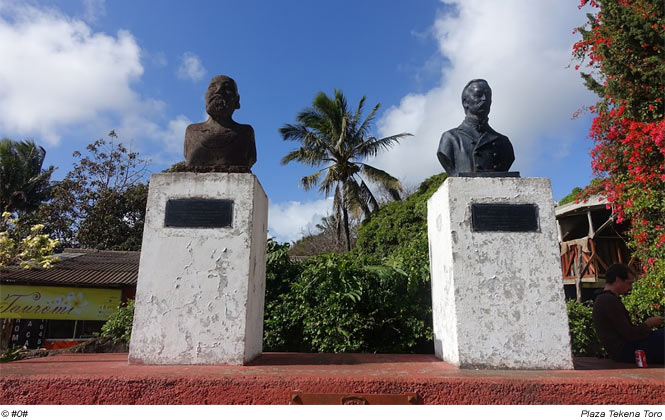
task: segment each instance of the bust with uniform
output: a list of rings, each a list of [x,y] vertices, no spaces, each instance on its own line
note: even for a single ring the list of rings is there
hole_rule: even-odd
[[[488,124],[488,116],[491,105],[491,96],[492,92],[487,82],[482,79],[473,79],[465,86],[462,93],[462,103],[465,111],[466,117],[460,126],[443,133],[438,147],[437,156],[441,164],[449,176],[472,176],[476,173],[503,173],[507,176],[519,176],[512,172],[507,172],[514,161],[514,151],[511,143],[508,138],[492,129]]]

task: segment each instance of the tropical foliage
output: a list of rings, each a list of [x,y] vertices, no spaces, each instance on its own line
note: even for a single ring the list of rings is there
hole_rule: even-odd
[[[379,207],[376,199],[365,180],[383,185],[389,190],[395,199],[399,199],[399,193],[402,188],[400,182],[386,172],[363,162],[366,158],[374,156],[382,150],[387,149],[409,134],[402,133],[383,138],[376,138],[370,135],[369,130],[380,104],[375,105],[363,120],[364,97],[360,100],[355,112],[351,111],[341,90],[335,90],[332,98],[321,91],[314,99],[312,106],[299,113],[296,118],[297,124],[285,124],[279,131],[285,141],[298,141],[302,145],[282,158],[282,165],[294,161],[317,168],[324,167],[301,179],[301,184],[304,189],[308,190],[318,185],[319,190],[327,196],[333,193],[334,199],[334,212],[337,216],[338,224],[337,231],[340,238],[343,230],[347,250],[351,249],[349,226],[349,213],[368,216]]]
[[[116,312],[114,312],[104,324],[101,329],[100,336],[111,338],[114,343],[129,343],[133,324],[134,312],[134,300],[129,300],[126,304],[119,306]]]
[[[560,200],[559,199],[558,205],[563,205],[577,201],[580,198],[584,191],[585,190],[579,187],[574,187],[569,194],[564,197]]]
[[[426,201],[438,188],[447,175],[443,174],[427,179],[416,192],[404,201],[387,203],[359,227],[357,247],[343,255],[328,254],[316,256],[298,264],[287,259],[288,245],[269,245],[268,250],[266,305],[264,342],[265,348],[273,351],[368,352],[433,353],[429,260],[426,229]]]
[[[590,301],[579,303],[574,300],[569,300],[567,303],[567,309],[571,340],[571,344],[573,355],[578,356],[595,356],[603,352],[599,342],[593,325],[592,314],[592,302]]]
[[[294,242],[288,254],[295,256],[310,256],[333,252],[342,252],[346,251],[346,246],[338,240],[338,229],[340,222],[338,215],[334,214],[321,218],[321,221],[315,225],[315,231],[310,231],[301,238]],[[357,231],[359,224],[357,220],[353,218],[349,220],[350,225],[349,227],[350,241],[353,247],[357,239]]]
[[[592,151],[592,168],[601,181],[591,187],[591,193],[600,192],[606,195],[620,222],[625,219],[631,222],[630,245],[636,257],[644,264],[646,274],[626,300],[628,307],[643,311],[640,316],[662,315],[662,309],[665,304],[665,97],[665,58],[663,41],[665,34],[665,11],[661,0],[581,0],[580,7],[590,7],[587,25],[577,29],[582,39],[574,45],[574,55],[581,61],[577,67],[586,66],[582,76],[587,87],[597,93],[600,98],[597,104],[588,108],[595,114],[590,133],[595,145]]]
[[[314,257],[303,263],[302,273],[291,284],[287,293],[280,295],[277,300],[268,305],[265,332],[264,347],[274,351],[357,352],[413,352],[423,339],[432,338],[426,329],[426,320],[418,318],[419,313],[413,311],[412,305],[417,291],[409,290],[407,276],[398,270],[384,265],[372,265],[371,259],[359,257],[350,253],[341,255],[327,254]]]
[[[30,140],[18,142],[3,137],[0,141],[0,212],[29,212],[38,208],[41,203],[49,197],[50,184],[49,180],[54,169],[51,165],[46,171],[42,169],[46,153],[44,149]]]
[[[74,246],[90,248],[116,250],[139,250],[141,243],[148,188],[144,181],[147,163],[121,143],[116,143],[117,135],[112,131],[107,139],[100,138],[86,147],[87,155],[77,151],[72,155],[79,160],[74,163],[72,170],[53,189],[53,198],[43,205],[35,217],[40,222],[46,225],[50,234],[57,238],[65,246]]]

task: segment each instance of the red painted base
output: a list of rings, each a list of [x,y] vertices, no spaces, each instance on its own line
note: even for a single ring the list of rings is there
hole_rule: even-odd
[[[417,393],[417,403],[423,404],[665,404],[665,370],[662,366],[640,369],[630,364],[620,364],[598,359],[580,358],[575,360],[576,370],[567,371],[462,370],[438,360],[432,355],[303,354],[285,353],[266,353],[247,366],[140,366],[127,364],[127,354],[67,354],[0,365],[0,405],[30,404],[288,404],[294,391],[310,394],[396,394]]]

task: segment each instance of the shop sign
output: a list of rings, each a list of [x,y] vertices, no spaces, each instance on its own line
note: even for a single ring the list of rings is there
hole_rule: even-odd
[[[1,285],[0,290],[0,318],[41,319],[76,320],[107,320],[117,309],[121,301],[121,290],[115,289],[75,288],[9,285]]]

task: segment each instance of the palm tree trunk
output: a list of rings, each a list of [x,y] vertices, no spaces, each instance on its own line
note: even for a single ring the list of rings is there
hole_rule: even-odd
[[[345,234],[347,247],[347,251],[350,251],[351,249],[350,237],[349,226],[348,212],[346,206],[344,205],[342,206],[343,214],[343,219]]]

